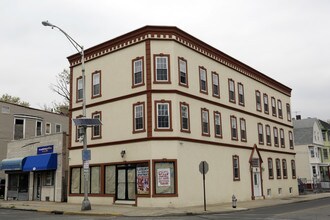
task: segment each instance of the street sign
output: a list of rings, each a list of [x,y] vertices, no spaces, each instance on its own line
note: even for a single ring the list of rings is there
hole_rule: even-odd
[[[86,150],[82,150],[82,159],[83,161],[90,160],[91,160],[91,150],[87,149]]]
[[[208,172],[209,168],[208,163],[205,161],[201,161],[199,165],[199,170],[201,174],[206,174]]]

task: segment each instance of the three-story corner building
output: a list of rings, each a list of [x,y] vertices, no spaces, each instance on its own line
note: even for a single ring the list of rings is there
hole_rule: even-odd
[[[233,194],[240,201],[298,195],[290,104],[291,89],[175,27],[153,26],[146,26],[93,47],[85,50],[87,117],[98,118],[102,121],[102,125],[89,128],[87,135],[88,147],[91,151],[89,197],[92,203],[112,204],[123,201],[142,206],[177,207],[182,206],[199,205],[203,203],[203,182],[199,167],[200,161],[207,161],[209,168],[206,177],[207,203],[230,202]],[[81,202],[83,197],[83,171],[81,155],[82,143],[79,143],[80,129],[71,124],[70,169],[69,202]],[[76,54],[68,57],[71,68],[71,115],[72,119],[81,117],[82,111],[83,87],[81,75],[81,56]]]

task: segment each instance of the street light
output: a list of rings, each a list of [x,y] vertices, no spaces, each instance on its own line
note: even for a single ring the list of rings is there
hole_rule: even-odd
[[[90,152],[88,154],[87,147],[87,139],[86,137],[87,133],[86,131],[87,125],[83,125],[83,155],[84,155],[89,154],[88,158],[83,156],[84,178],[84,200],[83,200],[81,209],[82,211],[87,210],[91,210],[91,204],[88,198],[88,186],[89,178],[88,180],[89,167],[88,160],[90,160]],[[79,45],[75,40],[64,31],[60,28],[52,24],[47,21],[42,21],[42,25],[51,27],[53,29],[55,28],[62,32],[70,42],[80,54],[81,55],[82,71],[83,96],[82,104],[83,112],[83,118],[86,118],[86,111],[85,80],[85,71],[84,54],[84,50],[83,46]]]

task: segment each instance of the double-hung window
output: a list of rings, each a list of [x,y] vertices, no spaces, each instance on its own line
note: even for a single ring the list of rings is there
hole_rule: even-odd
[[[277,179],[281,179],[281,164],[280,159],[276,159],[276,171]]]
[[[156,114],[157,120],[155,121],[156,125],[156,130],[170,130],[172,129],[171,118],[171,103],[172,102],[163,100],[161,101],[157,101],[155,102],[156,108]]]
[[[137,103],[133,105],[134,117],[134,123],[133,133],[140,132],[141,132],[145,131],[144,120],[144,102],[142,103]]]
[[[268,95],[267,94],[263,94],[264,109],[264,112],[267,114],[269,114],[269,110]]]
[[[209,110],[205,108],[203,108],[201,109],[202,123],[202,135],[205,136],[210,136],[209,121]]]
[[[272,158],[268,158],[268,169],[269,179],[273,179],[274,177],[273,162]]]
[[[238,140],[237,124],[237,118],[235,116],[231,116],[230,119],[231,130],[231,134],[232,140]]]
[[[247,137],[246,126],[246,120],[244,118],[240,118],[240,127],[241,141],[247,141]]]
[[[222,137],[222,130],[221,117],[221,113],[217,111],[215,111],[214,114],[214,123],[215,137],[223,138]]]
[[[190,128],[189,111],[189,105],[186,103],[184,103],[180,102],[180,107],[181,123],[181,131],[184,132],[190,132]]]
[[[178,64],[179,68],[179,85],[183,86],[188,87],[188,78],[187,61],[183,58],[179,57],[178,59],[179,65]]]
[[[282,163],[283,177],[285,179],[287,179],[287,163],[285,159],[282,159]]]
[[[260,123],[258,123],[258,136],[259,144],[264,144],[264,138],[263,129],[263,125]]]
[[[296,168],[295,161],[293,160],[291,160],[291,166],[292,178],[295,179],[296,177]]]
[[[282,104],[281,100],[276,101],[278,102],[278,114],[279,118],[283,118]]]
[[[220,95],[219,79],[219,75],[216,72],[212,72],[212,93],[214,97],[218,97],[219,99]]]
[[[279,145],[278,133],[278,129],[275,127],[273,128],[274,136],[274,146],[278,147]]]
[[[140,86],[144,84],[143,61],[143,57],[138,57],[132,61],[132,68],[133,72],[132,75],[133,79],[133,83],[132,87],[135,87]]]
[[[92,73],[92,98],[101,96],[101,71],[94,71],[96,72]]]
[[[155,79],[156,83],[170,83],[170,79],[169,62],[169,55],[159,54],[161,55],[155,55]]]
[[[35,136],[41,136],[42,134],[42,121],[36,121],[36,129]]]
[[[229,101],[234,103],[236,102],[235,95],[235,84],[234,80],[230,79],[228,80],[229,92]]]
[[[101,125],[94,125],[92,128],[92,139],[102,138],[101,137]],[[97,119],[101,120],[101,112],[97,111],[99,112],[96,112],[92,113],[92,117],[93,119]]]
[[[274,97],[271,97],[271,102],[272,110],[272,114],[273,116],[277,116],[276,109],[276,101]]]
[[[285,146],[284,131],[283,129],[280,129],[280,139],[281,147],[284,148]]]
[[[287,120],[290,121],[291,121],[291,111],[290,104],[287,103],[286,106],[287,116]]]
[[[256,107],[257,111],[261,111],[262,110],[261,103],[261,95],[260,91],[257,90],[255,93],[256,95]]]
[[[77,95],[76,99],[77,103],[78,101],[82,101],[83,99],[83,79],[84,78],[81,77],[77,78],[77,92],[76,96]]]
[[[244,87],[242,83],[238,83],[238,101],[239,105],[244,106],[245,104],[244,91]]]
[[[289,131],[288,135],[289,133],[289,145],[290,149],[293,149],[294,148],[293,139],[293,135],[292,131]]]
[[[200,92],[203,93],[208,94],[207,79],[207,70],[203,67],[199,67],[199,71],[200,85]]]
[[[266,143],[269,147],[271,144],[271,129],[269,125],[267,125],[265,126],[266,134]]]
[[[239,156],[235,155],[233,157],[233,179],[234,181],[238,181],[240,180],[240,176],[239,161]]]

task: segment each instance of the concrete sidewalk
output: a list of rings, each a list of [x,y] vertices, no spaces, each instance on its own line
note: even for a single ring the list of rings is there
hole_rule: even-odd
[[[330,193],[320,193],[316,194],[307,194],[289,198],[271,199],[248,201],[243,202],[237,201],[237,208],[232,208],[231,203],[226,203],[211,205],[207,205],[207,211],[204,211],[204,207],[200,206],[177,208],[159,208],[154,207],[150,208],[138,207],[127,205],[92,205],[92,210],[86,211],[81,211],[81,204],[62,203],[54,202],[26,201],[8,201],[0,200],[0,208],[14,209],[19,210],[25,210],[45,212],[61,214],[91,215],[101,215],[124,216],[165,216],[188,215],[207,214],[228,212],[241,211],[261,207],[285,204],[320,199],[330,197]]]

